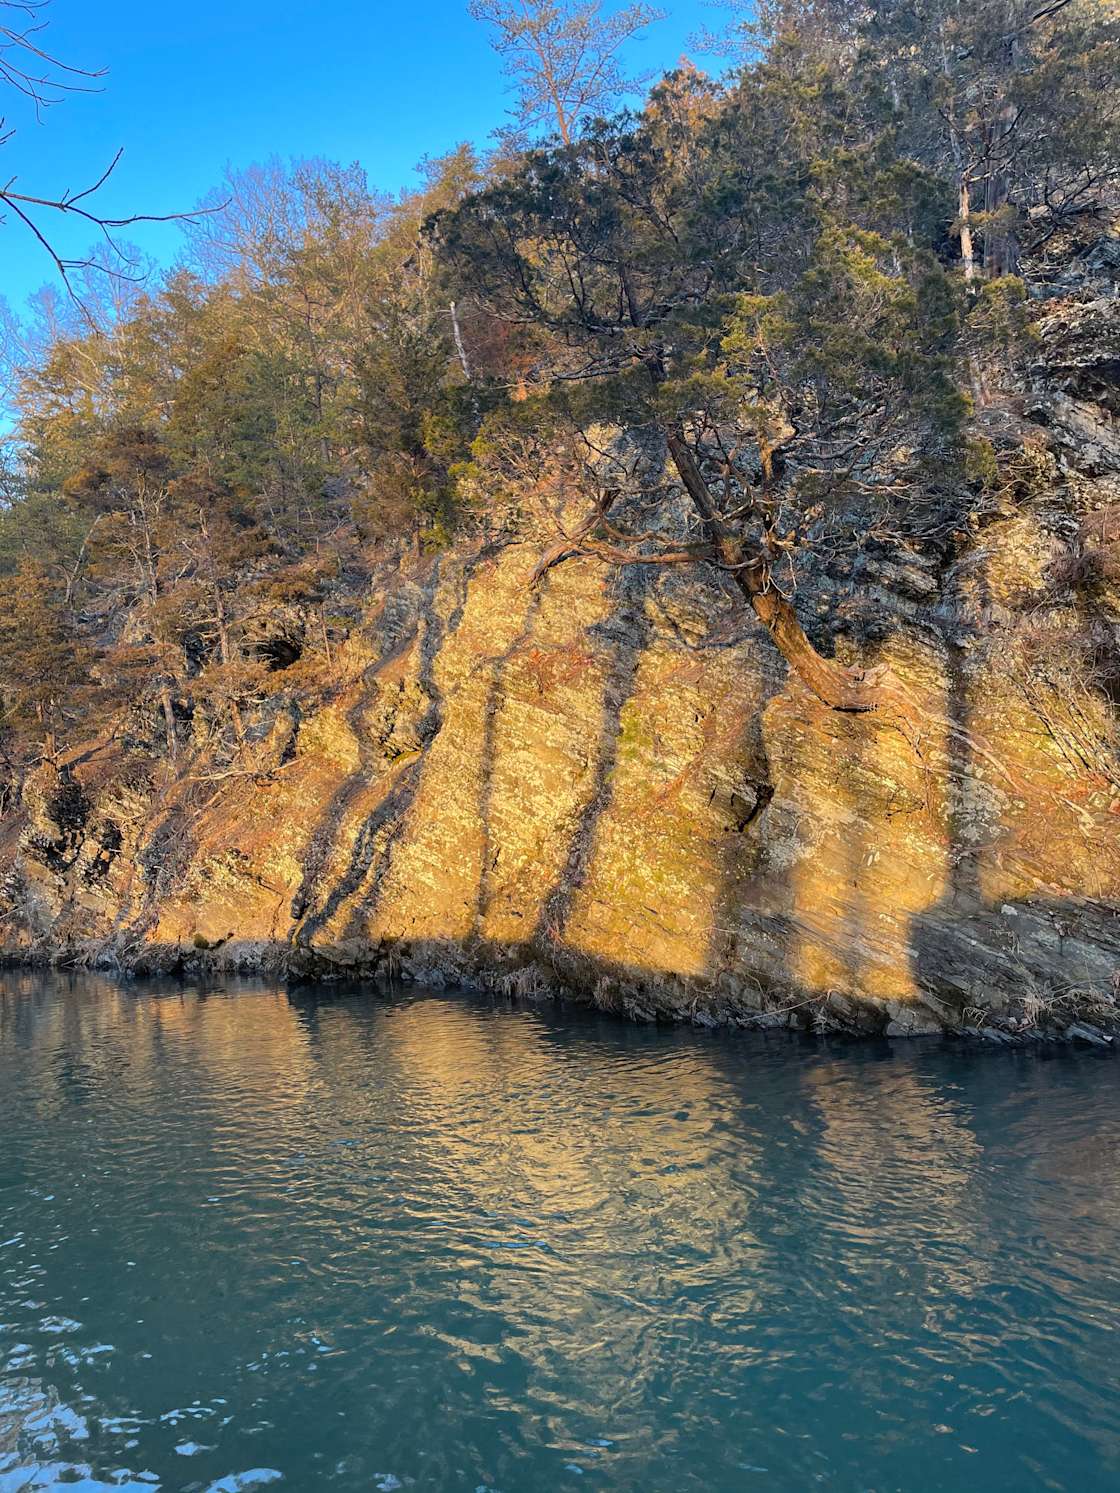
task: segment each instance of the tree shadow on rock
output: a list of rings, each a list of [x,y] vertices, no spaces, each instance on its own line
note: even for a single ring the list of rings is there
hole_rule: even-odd
[[[598,731],[591,747],[591,784],[589,793],[577,815],[563,863],[543,897],[530,942],[550,959],[564,958],[563,939],[577,897],[587,883],[602,821],[609,809],[615,792],[615,771],[618,764],[623,712],[634,693],[641,660],[648,646],[653,628],[647,603],[653,582],[648,572],[640,569],[620,570],[613,577],[614,610],[588,631],[588,638],[599,647],[606,660]]]
[[[375,901],[377,893],[416,794],[429,748],[443,725],[443,700],[434,676],[435,662],[448,639],[457,631],[464,613],[471,577],[484,556],[481,551],[462,572],[455,607],[444,624],[436,607],[442,567],[439,559],[433,565],[413,631],[397,643],[394,653],[403,656],[419,634],[418,686],[427,706],[409,729],[414,733],[416,756],[397,769],[396,781],[359,827],[346,869],[332,887],[322,889],[321,883],[339,834],[352,808],[367,790],[370,780],[384,775],[387,765],[379,743],[370,739],[366,718],[382,687],[378,674],[388,660],[383,659],[369,668],[369,683],[346,716],[357,743],[361,764],[336,793],[315,830],[302,884],[292,903],[293,943],[308,948],[350,898],[365,886],[367,890],[360,907],[351,912],[344,937],[353,937]]]

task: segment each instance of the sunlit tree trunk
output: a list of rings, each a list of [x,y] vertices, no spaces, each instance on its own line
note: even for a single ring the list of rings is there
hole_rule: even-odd
[[[723,520],[682,433],[678,429],[666,432],[669,454],[701,520],[706,533],[739,591],[768,631],[777,648],[798,677],[819,699],[834,709],[860,712],[876,709],[884,703],[883,691],[862,672],[821,655],[807,637],[791,604],[770,584],[768,563],[762,554],[754,554]]]

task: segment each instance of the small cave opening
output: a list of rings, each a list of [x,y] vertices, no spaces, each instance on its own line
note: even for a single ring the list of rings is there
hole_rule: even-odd
[[[258,657],[265,663],[269,672],[280,672],[294,665],[302,656],[302,647],[286,635],[265,640],[258,644],[256,649]]]

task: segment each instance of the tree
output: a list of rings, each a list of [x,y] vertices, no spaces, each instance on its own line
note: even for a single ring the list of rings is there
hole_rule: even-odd
[[[1046,236],[1060,222],[1098,209],[1120,181],[1120,10],[1109,0],[983,0],[964,6],[954,0],[876,0],[855,11],[862,45],[855,64],[869,80],[879,79],[890,105],[890,124],[899,131],[901,148],[953,176],[957,199],[956,230],[966,282],[972,283],[981,267],[991,277],[1016,272],[1020,238]]]
[[[393,206],[388,198],[371,192],[364,170],[356,164],[344,168],[321,160],[299,160],[287,166],[275,159],[228,175],[221,192],[207,199],[208,214],[189,227],[194,260],[206,276],[220,278],[244,307],[244,324],[254,330],[257,349],[285,362],[305,379],[313,408],[320,454],[325,460],[341,439],[348,399],[349,353],[364,309],[374,289],[374,250],[390,230]]]
[[[354,439],[367,475],[355,500],[355,515],[364,534],[384,537],[414,533],[418,543],[441,541],[449,532],[455,504],[451,467],[465,456],[477,400],[462,320],[453,296],[449,298],[423,224],[435,213],[451,210],[486,182],[486,169],[470,145],[461,145],[444,156],[422,161],[420,189],[403,195],[386,216],[383,233],[370,254],[368,297],[353,333],[349,367],[353,381]]]
[[[175,682],[179,632],[175,598],[169,582],[176,572],[172,561],[178,537],[168,485],[168,457],[158,437],[143,427],[123,429],[108,436],[93,453],[93,462],[69,479],[64,490],[72,503],[99,518],[96,553],[102,565],[117,573],[122,563],[131,571],[132,596],[150,653],[152,679],[163,717],[168,755],[174,761],[178,754],[179,740],[172,693]]]
[[[244,709],[255,700],[266,668],[259,658],[243,656],[237,638],[246,613],[252,611],[252,600],[244,596],[243,578],[272,548],[260,527],[249,521],[243,509],[219,483],[196,471],[174,481],[171,492],[179,519],[180,590],[185,594],[181,611],[195,637],[200,666],[191,684],[193,700],[204,704],[219,734],[227,722],[232,726],[234,753],[239,757],[244,751],[246,735]]]
[[[516,104],[512,112],[521,136],[554,130],[566,146],[571,143],[579,126],[595,114],[610,111],[633,83],[624,74],[620,54],[625,44],[664,14],[645,3],[631,4],[620,10],[604,13],[602,0],[470,0],[469,14],[493,28],[493,42],[516,89]]]
[[[841,66],[851,87],[879,115],[882,132],[892,135],[896,152],[946,176],[954,187],[954,231],[966,283],[1015,272],[1021,240],[1029,247],[1069,219],[1096,212],[1114,196],[1120,173],[1120,12],[1114,0],[933,0],[821,0],[725,0],[736,15],[729,46],[741,55],[769,57],[791,43],[818,60]]]
[[[695,78],[667,80],[640,121],[597,125],[568,147],[530,152],[521,169],[436,221],[432,229],[451,268],[490,314],[517,329],[536,354],[529,399],[501,408],[483,427],[478,452],[539,463],[542,442],[559,450],[588,500],[584,517],[545,555],[541,569],[578,552],[617,563],[718,566],[751,606],[791,666],[821,699],[840,709],[871,710],[884,698],[877,678],[817,652],[777,580],[788,559],[846,494],[861,493],[886,511],[904,505],[920,476],[953,449],[962,407],[951,378],[955,315],[950,289],[922,234],[934,221],[926,176],[885,156],[876,130],[836,77],[782,56],[748,74],[727,106],[707,109]],[[687,495],[693,518],[683,526],[664,505],[666,461]]]
[[[88,682],[89,653],[82,645],[59,582],[37,561],[24,557],[6,589],[6,605],[0,621],[0,695],[4,719],[18,731],[32,731],[42,745],[45,756],[52,759],[56,752],[56,734],[80,715],[81,694]]]

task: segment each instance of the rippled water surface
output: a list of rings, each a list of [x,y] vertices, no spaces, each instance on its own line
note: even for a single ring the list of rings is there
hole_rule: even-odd
[[[201,991],[15,974],[0,977],[0,1493],[46,1488],[373,1490],[803,1490],[1115,1489],[1120,1483],[1120,1197],[1116,1060],[1091,1054],[982,1051],[932,1044],[837,1047],[660,1030],[444,995],[296,994],[248,985]]]

